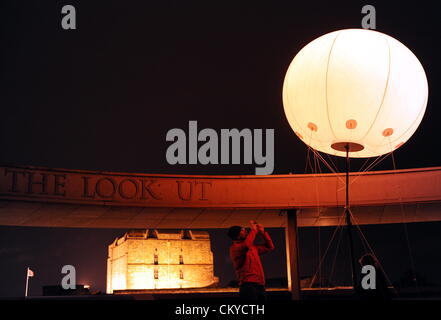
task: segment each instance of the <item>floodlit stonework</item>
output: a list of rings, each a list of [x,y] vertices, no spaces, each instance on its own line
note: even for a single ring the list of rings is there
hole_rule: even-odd
[[[211,250],[209,234],[205,231],[177,230],[155,230],[144,229],[128,231],[123,237],[116,239],[108,248],[107,273],[107,293],[113,293],[113,290],[140,289],[190,288],[199,288],[214,285],[218,282],[218,278],[214,276],[213,255]]]

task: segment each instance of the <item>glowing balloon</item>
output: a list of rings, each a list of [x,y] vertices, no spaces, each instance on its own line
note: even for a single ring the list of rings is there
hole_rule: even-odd
[[[283,102],[286,116],[293,130],[302,141],[316,150],[339,156],[346,156],[344,146],[350,144],[350,156],[360,158],[378,156],[394,150],[404,144],[412,135],[420,124],[426,109],[428,94],[428,86],[424,69],[413,53],[400,42],[389,36],[376,31],[360,29],[347,29],[326,34],[316,39],[307,45],[295,56],[287,71],[283,88]]]

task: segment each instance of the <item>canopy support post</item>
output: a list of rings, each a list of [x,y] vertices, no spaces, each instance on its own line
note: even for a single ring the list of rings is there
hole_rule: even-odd
[[[285,228],[286,253],[287,261],[287,269],[288,289],[291,293],[291,300],[300,300],[300,287],[299,266],[298,251],[297,218],[297,214],[296,209],[287,210]]]

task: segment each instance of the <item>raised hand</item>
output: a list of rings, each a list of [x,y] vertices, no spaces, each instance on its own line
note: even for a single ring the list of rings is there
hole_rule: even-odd
[[[257,230],[259,233],[264,233],[265,231],[264,232],[264,227],[260,224],[256,224]]]

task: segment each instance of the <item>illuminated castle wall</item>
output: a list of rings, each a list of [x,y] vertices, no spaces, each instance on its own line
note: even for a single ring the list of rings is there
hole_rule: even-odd
[[[190,288],[210,286],[218,282],[218,278],[214,276],[213,261],[213,254],[211,250],[209,234],[203,231],[179,230],[150,230],[135,230],[127,232],[124,236],[115,240],[108,248],[107,273],[107,293],[111,293],[115,290],[128,289],[151,289],[174,288]]]

